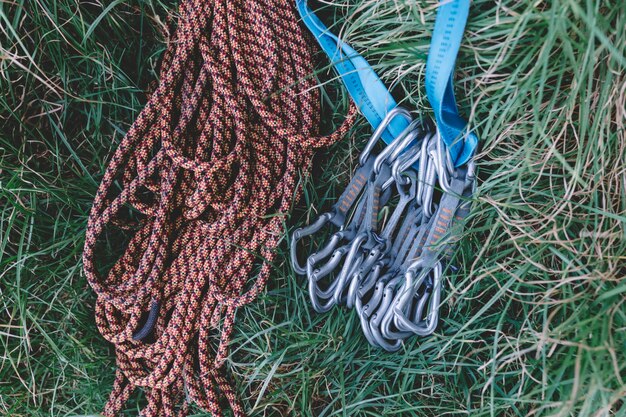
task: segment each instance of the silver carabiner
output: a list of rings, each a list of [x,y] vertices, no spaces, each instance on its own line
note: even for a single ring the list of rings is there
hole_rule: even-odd
[[[334,306],[334,302],[332,298],[337,284],[337,280],[332,280],[326,289],[322,289],[318,283],[325,277],[329,275],[336,269],[344,255],[348,249],[348,245],[344,245],[333,252],[329,261],[322,268],[313,269],[312,263],[307,264],[308,286],[311,303],[315,311],[319,313],[323,313],[328,311]]]
[[[409,180],[407,186],[396,183],[396,187],[400,198],[391,216],[387,221],[381,234],[373,234],[373,242],[375,242],[366,255],[365,252],[361,253],[360,262],[360,266],[357,272],[348,278],[351,282],[348,285],[348,297],[345,303],[350,306],[353,302],[354,290],[363,276],[382,258],[387,256],[392,247],[391,240],[397,228],[401,218],[404,215],[407,208],[415,199],[416,187],[415,183]]]
[[[411,122],[408,127],[404,129],[402,133],[396,138],[379,153],[375,160],[373,169],[374,173],[379,173],[382,165],[386,161],[390,164],[394,162],[403,151],[420,135],[421,131],[422,130],[417,127],[423,123],[419,118]]]
[[[310,255],[307,259],[307,272],[310,267],[315,268],[319,262],[332,254],[340,243],[342,239],[342,231],[341,231],[334,234],[326,245],[324,246],[318,251]]]
[[[362,266],[355,277],[351,280],[346,301],[346,306],[349,308],[356,306],[358,297],[362,300],[366,293],[367,293],[374,287],[385,263],[384,261],[380,260],[366,270]]]
[[[397,302],[394,296],[389,307],[385,312],[380,321],[380,330],[381,336],[386,339],[393,340],[403,340],[413,334],[411,332],[395,330],[392,327],[392,323],[395,327],[395,322],[394,318],[395,314],[395,305]]]
[[[410,285],[414,287],[414,291],[405,293],[394,308],[394,319],[397,326],[400,330],[409,331],[421,336],[426,336],[432,334],[436,328],[438,323],[441,292],[442,268],[441,262],[437,262],[431,266],[422,266],[420,259],[413,265],[417,265],[416,269],[410,268],[405,275],[405,278]],[[411,302],[418,286],[432,273],[433,285],[432,292],[428,303],[429,307],[429,311],[425,320],[416,322],[411,321],[406,315],[404,311],[407,303]],[[421,269],[417,282],[413,282],[418,268]],[[406,288],[410,288],[409,284]]]
[[[355,295],[355,307],[362,329],[364,335],[370,344],[377,347],[378,345],[370,329],[369,319],[374,312],[378,304],[378,302],[370,304],[372,296],[369,302],[363,305],[363,299],[367,293],[369,293],[375,285],[380,285],[380,281],[378,280],[382,267],[374,267],[371,273],[364,279],[362,284],[357,291]],[[375,290],[372,295],[373,297],[377,296]]]
[[[417,293],[422,284],[426,278],[426,274],[420,274],[417,281],[414,281],[415,271],[424,262],[418,258],[404,273],[404,282],[399,291],[395,295],[392,303],[381,321],[381,332],[383,336],[389,339],[400,338],[406,338],[412,333],[405,330],[400,330],[397,319],[398,311],[407,314],[412,308],[411,302]],[[392,330],[392,324],[399,330]]]
[[[409,123],[413,120],[412,119],[410,112],[406,109],[397,105],[396,107],[389,111],[375,130],[369,140],[362,152],[359,158],[359,164],[364,165],[367,159],[385,130],[389,126],[391,122],[395,117],[400,116],[405,117]]]
[[[335,213],[327,212],[318,217],[315,222],[305,227],[296,229],[292,235],[290,250],[291,260],[292,266],[295,272],[300,275],[304,275],[306,271],[305,267],[300,265],[297,258],[297,245],[300,240],[307,236],[314,234],[324,227],[333,217]]]
[[[372,336],[379,346],[388,351],[393,352],[399,350],[404,339],[396,339],[392,342],[388,342],[382,333],[381,324],[384,317],[393,302],[395,289],[396,287],[402,280],[402,276],[396,276],[390,280],[385,287],[378,308],[369,321],[370,329]]]
[[[434,192],[434,187],[437,179],[437,175],[435,165],[432,161],[429,161],[425,172],[419,184],[422,184],[422,193],[418,195],[418,202],[422,207],[424,215],[428,218],[432,216],[434,212],[433,198]]]
[[[452,178],[458,178],[459,172],[459,167],[454,167],[449,151],[437,131],[437,145],[435,153],[433,155],[436,162],[437,173],[439,178],[439,184],[444,192],[451,192],[451,184]],[[472,158],[465,164],[467,168],[465,173],[466,187],[472,186],[472,195],[475,190],[475,163]]]
[[[423,207],[424,215],[427,217],[431,217],[434,211],[432,202],[433,198],[434,188],[437,178],[437,171],[435,161],[433,161],[433,154],[436,150],[436,145],[433,134],[424,139],[422,143],[418,179],[418,187],[416,201]]]
[[[397,184],[402,185],[408,185],[409,180],[411,179],[406,176],[403,178],[402,174],[407,171],[411,170],[412,172],[411,167],[420,159],[421,155],[420,148],[421,150],[421,142],[405,152],[404,154],[393,163],[392,168],[392,178]]]
[[[335,233],[332,236],[328,243],[316,252],[310,255],[307,260],[307,272],[310,267],[315,268],[318,263],[333,253],[341,241],[351,241],[356,235],[358,227],[358,223],[362,221],[362,217],[365,213],[364,208],[364,202],[360,202],[357,206],[356,212],[352,215],[354,216],[352,220],[346,228]]]
[[[362,232],[353,240],[340,273],[336,280],[337,284],[333,296],[334,302],[337,304],[341,304],[342,299],[346,283],[351,276],[351,273],[358,269],[363,261],[362,256],[357,259],[357,254],[363,244],[367,241],[368,237],[367,232]]]
[[[346,306],[351,309],[355,304],[358,292],[363,288],[363,284],[372,280],[372,271],[377,267],[379,272],[375,275],[378,276],[383,265],[387,263],[380,258],[386,254],[384,243],[379,243],[369,251],[369,253],[362,262],[360,262],[359,268],[349,277],[349,281],[346,300]],[[368,288],[371,289],[376,281],[372,281]]]
[[[415,323],[419,322],[424,321],[423,317],[425,309],[428,307],[431,297],[433,293],[433,284],[429,280],[422,296],[418,300],[418,302],[413,313],[413,317],[412,321]]]
[[[446,192],[450,192],[450,184],[451,178],[454,174],[455,168],[447,147],[443,142],[443,140],[438,129],[437,130],[435,138],[436,148],[432,155],[436,166],[439,179],[439,183],[442,189]]]

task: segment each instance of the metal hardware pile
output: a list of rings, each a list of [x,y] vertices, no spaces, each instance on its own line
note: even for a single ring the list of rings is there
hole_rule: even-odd
[[[301,193],[297,177],[309,169],[314,152],[339,140],[348,131],[354,119],[350,115],[334,134],[319,136],[320,99],[314,78],[306,77],[314,71],[313,54],[289,0],[229,1],[183,0],[180,4],[176,31],[163,56],[159,85],[111,158],[92,205],[87,228],[83,260],[85,273],[97,296],[95,319],[101,334],[115,346],[118,368],[113,388],[103,414],[108,417],[121,414],[135,389],[143,389],[146,403],[140,414],[144,417],[188,415],[191,402],[219,417],[229,408],[235,417],[247,415],[227,372],[226,360],[237,309],[254,301],[267,282],[281,237],[284,217]],[[111,267],[106,244],[122,230],[130,239]]]
[[[320,313],[329,311],[336,304],[356,309],[364,335],[372,345],[391,351],[399,350],[403,341],[413,335],[426,336],[434,332],[438,321],[442,287],[442,274],[454,251],[455,227],[468,215],[475,182],[473,162],[455,168],[439,135],[419,120],[413,120],[407,110],[396,106],[386,117],[374,132],[360,157],[359,164],[345,190],[329,212],[323,214],[312,224],[293,232],[291,244],[292,265],[297,273],[308,277],[308,289],[313,308]],[[298,242],[322,230],[326,225],[336,230],[317,251],[309,255],[304,265],[298,260]],[[372,151],[385,129],[395,117],[406,118],[410,125],[393,142],[376,155]]]

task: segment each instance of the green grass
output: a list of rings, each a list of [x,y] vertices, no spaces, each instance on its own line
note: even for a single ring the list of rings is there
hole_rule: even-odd
[[[446,278],[442,320],[433,337],[412,340],[394,355],[370,348],[363,337],[354,312],[337,309],[320,316],[309,307],[304,279],[292,274],[284,241],[268,291],[255,303],[240,310],[229,364],[246,405],[253,415],[382,416],[440,415],[515,416],[539,415],[626,416],[626,140],[624,128],[626,93],[626,12],[621,1],[495,1],[475,0],[472,6],[466,37],[457,63],[457,91],[460,107],[480,136],[478,197],[456,258],[462,272]],[[99,336],[93,320],[94,296],[84,278],[80,259],[88,210],[108,157],[143,106],[149,83],[155,79],[166,34],[164,21],[174,2],[146,1],[81,2],[69,0],[0,0],[0,414],[11,416],[56,416],[96,414],[103,405],[114,376],[113,349]],[[325,7],[326,21],[368,57],[403,104],[429,114],[423,87],[425,60],[434,19],[434,1],[336,0]],[[317,157],[314,173],[306,182],[304,200],[295,209],[287,230],[310,220],[339,194],[369,131],[363,120],[352,135]],[[127,414],[135,416],[142,398],[134,397]]]

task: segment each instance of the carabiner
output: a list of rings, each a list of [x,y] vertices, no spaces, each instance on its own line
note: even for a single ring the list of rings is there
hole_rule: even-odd
[[[315,285],[315,295],[324,298],[330,298],[334,291],[337,282],[333,279],[326,290],[321,289],[317,284],[319,282],[324,278],[329,275],[337,268],[345,254],[349,251],[349,243],[340,247],[334,251],[328,261],[322,267],[317,267],[311,262],[307,263],[307,275],[310,285]]]
[[[433,157],[434,153],[436,150],[436,144],[432,136],[430,136],[427,141],[426,138],[422,143],[420,162],[420,170],[418,174],[418,187],[416,199],[418,204],[422,206],[425,215],[428,217],[432,216],[434,210],[432,201],[433,201],[434,188],[437,180],[437,173],[436,162]]]
[[[305,227],[296,229],[292,235],[290,250],[291,260],[292,266],[295,272],[300,275],[304,275],[306,271],[305,267],[299,264],[297,256],[297,245],[300,240],[307,236],[314,234],[324,227],[333,218],[334,214],[333,212],[326,212],[318,217],[315,222]]]
[[[338,245],[343,241],[351,241],[356,235],[365,215],[365,202],[363,198],[358,204],[350,222],[346,228],[335,233],[332,236],[328,243],[316,252],[310,255],[307,260],[307,274],[309,274],[309,266],[314,269],[317,265],[317,264],[330,255],[333,254]]]
[[[393,180],[400,185],[408,185],[408,181],[410,181],[411,176],[402,174],[408,171],[416,177],[417,177],[417,173],[411,168],[421,157],[421,143],[415,145],[400,156],[392,165],[392,177],[389,181]]]
[[[357,298],[363,298],[374,286],[385,263],[384,260],[377,262],[366,270],[362,265],[352,279],[348,288],[346,303],[347,308],[355,307]]]
[[[424,179],[424,191],[421,197],[421,203],[424,213],[427,218],[431,217],[434,213],[436,209],[436,206],[433,202],[434,193],[435,189],[435,184],[437,180],[436,168],[434,163],[430,162],[427,168]]]
[[[400,116],[405,117],[410,124],[412,120],[410,112],[406,109],[397,105],[396,107],[390,110],[373,133],[365,147],[361,153],[359,160],[360,164],[364,165],[371,152],[374,148],[381,137],[383,133],[388,126],[395,117]]]
[[[326,245],[324,246],[318,251],[310,255],[307,259],[307,275],[309,267],[316,268],[317,264],[329,256],[333,254],[339,244],[342,240],[343,233],[341,231],[334,234]]]
[[[386,313],[393,301],[393,297],[396,287],[402,280],[402,276],[396,276],[389,281],[385,287],[380,304],[378,308],[369,321],[370,330],[373,337],[379,346],[388,351],[393,352],[399,350],[404,339],[397,339],[393,342],[388,342],[382,333],[381,324]]]
[[[410,320],[403,311],[404,303],[408,303],[413,298],[411,294],[404,296],[402,300],[395,306],[394,311],[396,323],[399,329],[412,332],[420,336],[426,336],[432,334],[436,328],[438,323],[441,292],[442,268],[441,262],[437,262],[433,265],[428,267],[420,272],[420,276],[425,277],[432,273],[433,281],[433,287],[428,304],[429,304],[429,311],[425,320],[416,322]],[[407,271],[407,280],[414,278],[416,272],[414,271]],[[423,282],[422,278],[419,283]]]
[[[392,164],[405,149],[417,138],[418,138],[422,130],[416,127],[421,124],[421,120],[417,119],[411,122],[407,128],[391,143],[384,148],[376,157],[374,163],[373,172],[376,174],[380,172],[383,163],[386,162]]]
[[[438,129],[436,130],[435,141],[436,145],[435,150],[431,155],[432,159],[434,160],[440,185],[444,192],[450,192],[450,184],[451,178],[454,174],[455,168],[446,145],[445,145]]]
[[[369,318],[377,309],[382,299],[386,284],[394,275],[391,273],[387,273],[376,280],[368,281],[368,285],[358,291],[355,303],[357,306],[357,312],[359,315],[364,314]],[[373,291],[366,303],[363,303],[365,296],[370,290]],[[379,276],[380,271],[373,270]],[[374,284],[373,290],[371,290],[371,284]]]
[[[334,302],[337,304],[341,304],[341,302],[344,297],[344,290],[346,287],[346,283],[352,272],[359,268],[363,260],[362,257],[356,257],[362,245],[368,240],[368,232],[362,232],[353,240],[340,273],[336,280],[337,284],[333,296]]]
[[[386,311],[381,321],[381,332],[382,336],[388,339],[407,338],[412,333],[405,331],[401,331],[395,319],[398,310],[405,314],[412,309],[410,303],[417,294],[422,283],[427,276],[421,273],[416,283],[413,279],[416,268],[423,263],[420,259],[411,265],[404,274],[404,281],[398,292],[394,296],[392,302]],[[398,330],[391,329],[393,324]]]
[[[370,316],[374,313],[376,306],[375,306],[370,309],[369,305],[363,305],[363,295],[368,292],[374,284],[377,284],[377,280],[380,269],[374,268],[371,275],[377,275],[372,279],[368,279],[364,280],[364,285],[369,287],[366,289],[361,287],[357,293],[355,301],[355,307],[362,329],[364,335],[370,344],[377,347],[378,345],[371,332],[369,322]],[[362,290],[364,292],[359,295]]]
[[[383,267],[389,263],[390,259],[384,255],[388,253],[387,243],[380,243],[370,250],[367,256],[361,264],[358,270],[350,278],[350,282],[348,288],[346,300],[346,306],[351,309],[354,306],[359,293],[364,294],[374,286],[379,275]]]
[[[348,185],[333,206],[331,210],[319,216],[317,220],[308,226],[295,230],[292,236],[290,251],[292,266],[298,275],[304,275],[306,267],[299,263],[297,255],[297,246],[300,240],[305,237],[316,233],[329,222],[336,226],[343,232],[346,220],[351,212],[353,217],[350,223],[352,225],[361,221],[363,213],[361,213],[364,207],[363,199],[359,199],[364,186],[369,180],[374,162],[374,158],[366,157],[363,162],[355,171],[352,176]],[[319,252],[327,252],[323,247]]]

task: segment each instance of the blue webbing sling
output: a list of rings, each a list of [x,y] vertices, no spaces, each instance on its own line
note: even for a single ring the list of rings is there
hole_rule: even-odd
[[[447,147],[455,166],[460,166],[471,160],[479,140],[474,133],[468,130],[466,121],[459,115],[453,88],[454,66],[461,42],[469,11],[470,0],[453,0],[440,3],[438,9],[426,66],[425,85],[428,99],[434,111],[438,132]],[[329,58],[353,100],[372,127],[375,130],[389,111],[397,106],[396,102],[376,73],[369,64],[361,55],[331,32],[307,5],[307,0],[296,0],[296,5],[303,22],[315,37],[320,46]],[[383,133],[382,138],[389,145],[408,125],[408,121],[401,117],[395,117]]]

